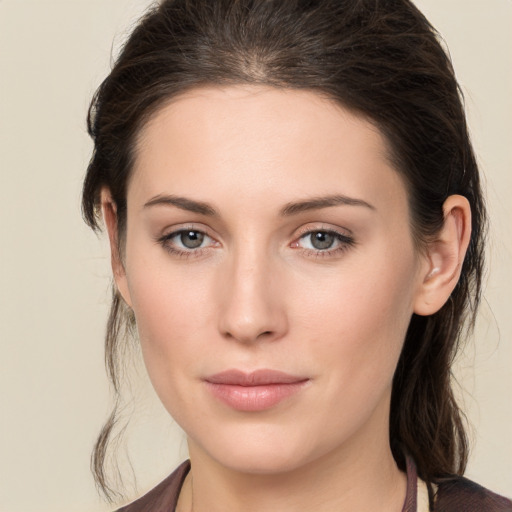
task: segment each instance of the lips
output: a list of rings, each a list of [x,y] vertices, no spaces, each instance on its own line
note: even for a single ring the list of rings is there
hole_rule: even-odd
[[[264,411],[273,407],[301,391],[310,379],[301,376],[297,376],[274,370],[264,369],[248,373],[238,370],[229,370],[207,377],[204,381],[208,389],[214,397],[235,410],[250,412]]]

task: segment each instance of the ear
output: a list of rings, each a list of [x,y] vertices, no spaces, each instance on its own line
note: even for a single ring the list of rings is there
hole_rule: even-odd
[[[423,279],[415,299],[414,310],[416,314],[426,316],[436,313],[448,300],[459,279],[465,255],[469,244],[471,232],[471,211],[469,203],[465,197],[458,195],[453,195],[448,197],[443,206],[444,220],[442,228],[435,240],[429,243],[422,271]]]
[[[107,231],[109,239],[111,255],[111,264],[115,283],[119,292],[126,303],[131,307],[131,301],[125,268],[120,254],[117,209],[116,205],[112,198],[110,190],[104,186],[101,191],[101,206],[103,218]]]

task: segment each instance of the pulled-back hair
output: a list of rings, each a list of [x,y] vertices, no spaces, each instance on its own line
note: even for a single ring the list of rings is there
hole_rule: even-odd
[[[472,210],[472,235],[458,284],[445,305],[433,316],[412,316],[393,382],[390,418],[390,444],[399,468],[405,469],[404,452],[409,452],[417,463],[419,476],[429,482],[451,473],[463,474],[468,450],[463,418],[452,392],[451,365],[466,328],[472,327],[481,292],[485,214],[477,166],[466,127],[462,97],[449,59],[440,42],[437,32],[409,0],[165,0],[148,12],[134,29],[112,70],[96,92],[89,111],[88,129],[95,146],[83,187],[83,211],[86,222],[94,229],[99,229],[100,189],[108,186],[116,205],[120,235],[126,227],[126,188],[133,167],[136,137],[151,115],[174,97],[194,87],[252,84],[313,91],[331,99],[376,124],[387,140],[395,167],[407,186],[411,216],[411,229],[419,251],[438,232],[443,223],[443,203],[450,194],[466,196]],[[125,333],[132,327],[133,315],[115,290],[106,336],[106,364],[116,394],[120,394],[119,375]],[[116,417],[115,409],[99,436],[93,456],[95,480],[107,495],[112,491],[103,465]]]

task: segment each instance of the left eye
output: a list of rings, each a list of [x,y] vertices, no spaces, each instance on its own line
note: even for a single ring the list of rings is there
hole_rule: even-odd
[[[318,250],[323,250],[331,248],[336,241],[335,235],[332,233],[319,231],[308,234],[304,237],[306,241],[308,241],[312,248]]]
[[[338,248],[339,245],[350,244],[351,240],[350,238],[335,232],[318,230],[319,231],[312,231],[302,236],[299,240],[298,245],[304,247],[302,248],[318,251],[326,251],[330,249]]]

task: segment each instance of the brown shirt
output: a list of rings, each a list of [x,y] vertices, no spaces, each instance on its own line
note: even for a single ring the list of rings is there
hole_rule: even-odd
[[[433,512],[512,512],[512,501],[496,494],[462,477],[455,476],[436,481],[437,490],[433,498],[434,504]],[[182,485],[190,469],[190,461],[185,461],[167,478],[141,498],[124,507],[120,508],[117,512],[174,512]],[[418,512],[417,497],[418,479],[415,465],[411,458],[407,458],[407,491],[402,512]]]

